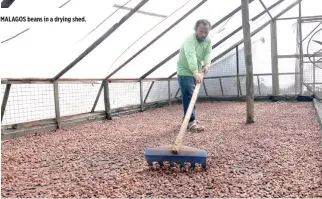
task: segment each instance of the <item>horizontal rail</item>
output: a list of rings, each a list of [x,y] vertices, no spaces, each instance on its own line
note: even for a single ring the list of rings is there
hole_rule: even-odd
[[[322,19],[322,15],[317,15],[313,16],[301,16],[302,20],[313,19]],[[288,17],[284,18],[279,18],[276,20],[290,20],[299,19],[299,17]]]
[[[276,57],[281,58],[300,58],[300,55],[295,55],[297,54],[293,55],[279,55]],[[322,54],[314,54],[316,55],[312,54],[303,54],[303,57],[322,57]]]
[[[45,78],[8,78],[4,79],[1,79],[1,84],[49,84],[53,84],[52,83],[49,79]],[[95,84],[99,84],[101,83],[97,81],[101,81],[104,80],[103,78],[101,79],[59,79],[58,83],[82,83]],[[137,78],[121,78],[119,79],[109,79],[107,80],[111,83],[116,82],[114,83],[121,82],[138,82],[141,80]],[[142,82],[151,81],[167,81],[170,79],[168,78],[147,78],[141,81],[144,81]],[[230,78],[237,77],[237,75],[230,75],[226,76],[222,76],[206,77],[203,79],[224,78]],[[254,74],[254,76],[266,76],[273,75],[270,73],[261,73],[257,74]],[[279,73],[279,75],[291,75],[300,74],[299,72],[297,73]],[[177,80],[177,77],[173,78],[169,80],[173,81]],[[241,74],[238,76],[246,76],[246,74]]]

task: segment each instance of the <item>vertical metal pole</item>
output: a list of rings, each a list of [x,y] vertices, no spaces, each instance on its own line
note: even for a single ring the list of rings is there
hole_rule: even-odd
[[[239,70],[239,55],[238,46],[236,46],[236,59],[237,75],[237,96],[239,97],[241,94],[241,87],[240,83]]]
[[[246,70],[246,92],[247,112],[247,117],[246,122],[249,123],[253,123],[254,121],[254,96],[253,75],[253,66],[252,59],[251,38],[250,32],[249,15],[249,0],[241,0],[242,6],[242,23],[243,27],[244,45],[245,56]]]
[[[144,80],[140,79],[140,99],[141,111],[143,112],[144,107],[143,106],[143,81]]]
[[[171,102],[171,91],[170,82],[171,84],[170,79],[172,78],[169,78],[168,81],[168,103],[170,106]]]
[[[300,50],[300,95],[304,94],[303,93],[303,81],[304,83],[303,78],[303,44],[302,39],[303,41],[302,36],[302,5],[300,0],[299,5],[299,22],[298,20],[299,26],[299,34]]]
[[[6,107],[7,102],[8,100],[11,87],[11,84],[7,84],[6,87],[2,102],[1,109],[1,122],[2,122],[4,115]]]
[[[103,80],[104,90],[104,101],[105,109],[106,119],[110,120],[111,118],[111,110],[110,105],[109,90],[109,84],[108,80]]]
[[[316,74],[315,75],[316,71],[315,68],[316,70],[315,62],[315,56],[313,56],[313,92],[315,95],[315,86],[316,82],[315,78]]]
[[[54,96],[55,108],[55,112],[56,118],[57,128],[60,129],[61,127],[60,109],[59,102],[59,97],[58,82],[56,79],[53,83],[54,89]]]
[[[277,31],[276,20],[272,20],[270,25],[271,31],[271,57],[272,79],[273,93],[271,93],[275,96],[279,95],[279,80],[278,69],[277,44]]]

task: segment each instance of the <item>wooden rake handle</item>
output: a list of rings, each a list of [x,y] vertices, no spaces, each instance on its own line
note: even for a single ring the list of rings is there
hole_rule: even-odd
[[[174,145],[172,147],[172,153],[177,154],[179,151],[182,145],[183,141],[183,139],[185,135],[188,125],[195,103],[197,99],[201,84],[199,83],[198,82],[194,90],[193,95],[190,102],[188,109],[184,118],[184,120],[181,126],[179,133],[176,138]],[[203,73],[202,76],[203,78]]]

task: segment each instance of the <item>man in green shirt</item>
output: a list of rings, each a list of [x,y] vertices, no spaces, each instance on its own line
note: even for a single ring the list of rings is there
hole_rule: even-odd
[[[177,64],[177,72],[179,85],[181,92],[184,114],[185,115],[187,111],[189,105],[196,85],[196,83],[203,83],[203,77],[202,73],[206,74],[210,66],[211,60],[211,49],[212,51],[211,41],[208,35],[211,28],[209,21],[203,19],[197,21],[195,25],[195,33],[188,37],[184,42],[180,50],[179,58]],[[196,107],[195,106],[193,112],[189,121],[188,129],[192,130],[203,131],[204,129],[202,126],[198,126],[196,120],[196,115],[195,111]]]

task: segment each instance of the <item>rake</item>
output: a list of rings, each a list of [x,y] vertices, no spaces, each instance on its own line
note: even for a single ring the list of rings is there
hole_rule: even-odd
[[[149,166],[152,166],[157,163],[161,166],[167,164],[171,166],[178,166],[182,167],[190,164],[191,168],[198,167],[206,168],[207,151],[187,146],[183,146],[183,141],[194,106],[200,89],[201,84],[199,82],[195,88],[187,111],[182,124],[179,132],[173,145],[170,145],[152,148],[145,148],[145,158]]]

